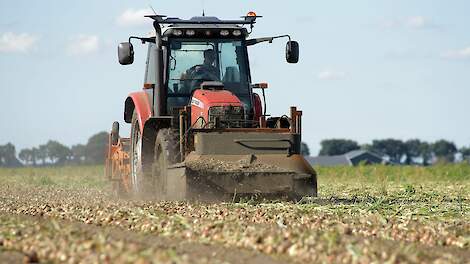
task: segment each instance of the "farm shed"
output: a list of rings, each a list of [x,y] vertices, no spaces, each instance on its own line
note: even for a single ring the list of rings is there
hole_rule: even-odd
[[[354,150],[342,155],[328,156],[307,157],[307,159],[312,166],[355,166],[361,163],[370,164],[383,164],[387,162],[379,155],[375,153],[369,151],[363,150]]]

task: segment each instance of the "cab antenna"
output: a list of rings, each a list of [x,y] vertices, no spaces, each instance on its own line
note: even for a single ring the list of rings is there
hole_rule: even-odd
[[[155,15],[157,15],[157,14],[154,8],[153,8],[151,4],[149,4],[150,9],[151,8]]]
[[[202,16],[205,17],[205,1],[204,0],[200,1],[202,2]]]

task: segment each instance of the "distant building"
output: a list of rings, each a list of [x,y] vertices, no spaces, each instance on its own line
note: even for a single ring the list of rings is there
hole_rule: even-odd
[[[306,157],[309,162],[312,166],[355,166],[361,164],[385,164],[388,162],[384,158],[377,154],[370,151],[364,150],[355,150],[342,155],[328,156]]]

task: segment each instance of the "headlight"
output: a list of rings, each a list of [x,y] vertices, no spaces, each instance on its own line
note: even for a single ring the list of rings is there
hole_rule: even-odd
[[[228,36],[229,35],[229,31],[227,30],[221,30],[220,33],[221,36]]]
[[[238,115],[243,114],[243,110],[244,111],[242,106],[234,106],[229,105],[225,106],[216,106],[210,107],[209,112],[210,115],[216,115],[220,116],[225,115],[231,115],[233,114]]]
[[[239,114],[243,112],[243,108],[240,106],[232,106],[232,112],[236,114]]]
[[[232,34],[235,36],[237,36],[237,37],[241,35],[241,30],[234,30]]]
[[[212,106],[214,107],[210,107],[209,112],[210,115],[214,115],[219,116],[223,115],[224,111],[224,108],[221,106]]]
[[[243,107],[239,106],[234,106],[228,105],[226,106],[214,106],[209,108],[209,122],[213,127],[224,128],[232,128],[243,127],[244,117],[244,111]]]
[[[173,35],[177,36],[181,36],[183,34],[182,30],[176,29],[177,30],[173,30]]]
[[[187,30],[186,33],[186,35],[190,36],[194,36],[195,34],[195,30]]]

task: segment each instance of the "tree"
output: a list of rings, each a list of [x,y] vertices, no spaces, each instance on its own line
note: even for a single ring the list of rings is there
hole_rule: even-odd
[[[462,154],[462,158],[468,160],[470,163],[470,147],[463,147],[458,151]]]
[[[69,148],[62,144],[56,141],[51,140],[46,143],[48,156],[52,163],[57,164],[64,164],[69,158],[71,154],[71,152]]]
[[[324,156],[342,155],[353,150],[361,149],[360,148],[357,142],[355,141],[343,139],[328,139],[330,140],[325,140],[321,141],[321,149],[319,155]]]
[[[100,132],[90,137],[86,146],[86,158],[88,163],[95,164],[100,164],[104,163],[105,155],[108,143],[109,138],[109,134],[106,132]]]
[[[71,147],[72,157],[72,159],[73,163],[78,164],[85,162],[87,154],[87,150],[86,146],[81,144],[78,144]]]
[[[447,141],[442,139],[435,142],[432,146],[432,150],[434,154],[438,159],[440,161],[449,162],[453,162],[455,157],[455,155],[457,152],[457,148],[453,142]]]
[[[34,146],[31,150],[31,157],[32,165],[35,166],[37,165],[37,162],[39,154],[39,149],[35,147]]]
[[[22,166],[21,162],[16,158],[16,150],[14,145],[10,143],[7,143],[7,144],[0,146],[0,164],[1,166],[10,167],[18,167]]]
[[[407,151],[405,143],[403,141],[395,139],[386,139],[382,140],[373,140],[372,145],[372,150],[379,153],[384,154],[388,156],[392,162],[396,163],[400,163],[403,156],[406,155]]]
[[[42,165],[46,165],[47,160],[48,156],[48,149],[46,145],[41,145],[38,147],[38,151],[36,156],[38,160],[41,160],[42,164]]]
[[[421,157],[421,148],[422,142],[418,139],[409,139],[411,140],[407,140],[404,144],[405,144],[406,154],[405,153],[406,157],[405,163],[408,164],[412,164],[410,163],[414,160],[413,159]]]
[[[301,155],[304,156],[310,156],[310,150],[308,146],[305,142],[302,142],[301,145]]]
[[[18,156],[23,162],[23,163],[27,165],[31,162],[32,162],[32,150],[30,149],[23,149],[19,152]]]
[[[426,142],[421,142],[419,149],[420,155],[423,161],[423,165],[427,165],[430,164],[432,156],[432,148],[430,144]]]
[[[5,151],[4,146],[0,146],[0,166],[5,166]]]

